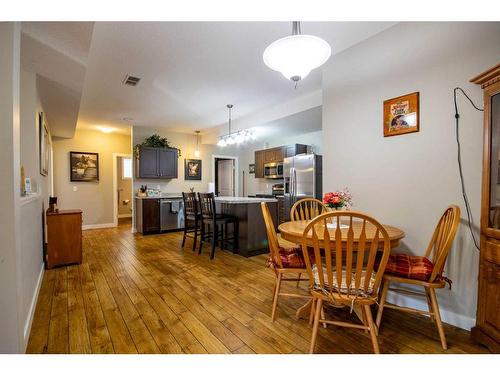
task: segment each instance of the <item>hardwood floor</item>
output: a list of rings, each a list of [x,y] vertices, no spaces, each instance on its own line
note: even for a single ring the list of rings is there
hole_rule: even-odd
[[[224,251],[217,251],[215,259],[210,262],[208,247],[200,257],[191,251],[191,241],[187,241],[185,250],[180,250],[181,236],[176,234],[146,236],[130,234],[130,224],[122,224],[117,228],[85,231],[83,239],[84,259],[83,264],[46,271],[44,276],[27,349],[27,353],[304,353],[308,351],[311,329],[306,320],[295,320],[295,311],[305,301],[285,298],[280,300],[276,321],[272,323],[270,317],[274,275],[265,265],[265,255],[247,259]],[[388,310],[384,314],[379,340],[382,353],[486,353],[486,349],[473,343],[468,332],[449,325],[445,326],[449,349],[445,352],[441,348],[438,334],[433,323],[429,318]],[[319,329],[317,353],[371,353],[372,348],[369,336],[362,331],[331,326]],[[356,319],[347,312],[329,309],[326,313]],[[307,281],[300,288],[307,294]],[[296,289],[294,282],[283,288]]]

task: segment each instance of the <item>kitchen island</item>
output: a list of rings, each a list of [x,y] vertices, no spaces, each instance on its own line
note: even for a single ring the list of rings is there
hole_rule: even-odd
[[[236,216],[239,221],[239,229],[237,254],[247,257],[268,252],[268,243],[266,230],[260,203],[267,202],[275,226],[277,225],[278,209],[278,201],[273,198],[226,197],[216,197],[217,212]],[[228,235],[232,237],[232,226],[228,226]]]

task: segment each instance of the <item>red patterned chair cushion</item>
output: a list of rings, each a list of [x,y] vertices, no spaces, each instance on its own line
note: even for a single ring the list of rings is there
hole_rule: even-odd
[[[420,256],[413,256],[405,254],[392,254],[389,258],[385,271],[385,273],[411,279],[416,279],[425,281],[428,280],[433,270],[433,263],[428,258]]]
[[[298,246],[287,248],[280,246],[279,251],[280,256],[283,268],[306,268],[305,260],[304,259],[302,249]],[[314,251],[311,247],[309,250],[309,255],[311,263],[314,264]],[[268,266],[278,266],[277,262],[274,262],[270,257],[267,262]]]
[[[279,252],[282,264],[284,268],[305,268],[306,266],[301,247],[286,248],[280,247]]]

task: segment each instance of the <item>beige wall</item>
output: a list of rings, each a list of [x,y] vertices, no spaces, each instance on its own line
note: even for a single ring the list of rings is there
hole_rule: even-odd
[[[461,195],[457,164],[457,148],[455,138],[453,100],[453,87],[462,86],[477,104],[482,106],[482,92],[479,86],[468,83],[469,79],[496,64],[500,61],[500,24],[486,23],[406,23],[397,25],[333,57],[323,70],[324,191],[348,187],[352,192],[355,210],[364,211],[385,223],[399,227],[407,233],[400,251],[423,255],[437,221],[445,207],[454,202],[462,207],[462,222],[444,273],[453,280],[453,288],[440,290],[437,294],[445,321],[469,329],[474,325],[476,309],[478,264],[479,253],[473,245],[465,220],[466,215]],[[467,100],[461,96],[458,101],[461,115],[460,131],[464,174],[477,232],[480,208],[482,136],[482,113],[473,110]],[[384,138],[382,124],[383,100],[416,91],[420,92],[420,132],[411,134]],[[426,308],[426,301],[420,299],[400,298],[399,302],[413,307]]]
[[[131,154],[130,136],[112,133],[106,134],[98,131],[84,130],[77,130],[74,137],[70,139],[53,139],[54,159],[54,195],[58,197],[58,207],[62,209],[79,208],[83,210],[83,224],[88,226],[113,225],[113,153]],[[69,151],[92,152],[99,153],[99,182],[70,182]]]

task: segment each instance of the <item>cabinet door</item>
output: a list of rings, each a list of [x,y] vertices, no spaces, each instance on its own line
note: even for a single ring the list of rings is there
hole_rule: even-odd
[[[157,149],[153,148],[148,148],[142,147],[140,154],[138,176],[140,178],[158,178],[158,167],[157,169],[158,161],[158,156]]]
[[[286,152],[286,148],[284,145],[283,147],[279,147],[275,149],[275,161],[278,162],[282,162],[284,158],[284,156]]]
[[[160,231],[160,199],[143,199],[143,213],[142,211],[143,217],[142,216],[143,223],[143,233],[155,233]]]
[[[274,149],[270,149],[268,150],[264,150],[264,163],[266,163],[273,162],[275,159],[275,151]]]
[[[484,328],[488,330],[493,337],[498,334],[500,327],[500,314],[498,314],[500,307],[500,266],[496,264],[487,261],[483,261],[481,265],[480,275],[480,288],[479,292],[480,294],[479,298],[483,305],[479,317]]]
[[[160,178],[178,178],[178,159],[177,150],[173,149],[158,149],[158,172]]]
[[[255,162],[254,160],[255,166],[255,173],[254,177],[257,178],[264,178],[264,166],[263,168],[264,160],[264,151],[256,151],[255,154]]]

